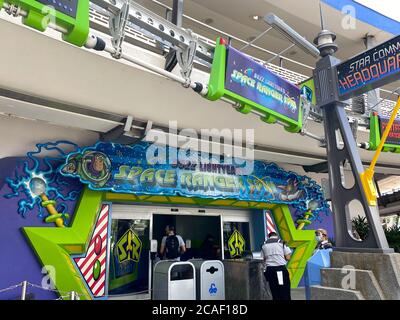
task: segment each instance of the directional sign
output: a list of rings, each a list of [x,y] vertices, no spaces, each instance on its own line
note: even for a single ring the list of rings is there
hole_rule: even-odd
[[[357,96],[374,89],[394,81],[400,76],[400,35],[394,38],[338,65],[337,68],[339,95],[341,100],[346,100],[352,97]]]

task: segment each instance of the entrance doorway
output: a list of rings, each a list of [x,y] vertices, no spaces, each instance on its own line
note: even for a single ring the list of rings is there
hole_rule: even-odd
[[[221,223],[221,216],[182,215],[160,214],[153,214],[153,227],[152,238],[158,241],[158,251],[159,251],[162,239],[165,235],[165,226],[170,225],[175,226],[176,234],[182,237],[186,245],[187,250],[180,258],[182,262],[194,258],[217,259],[222,259]]]
[[[157,240],[157,248],[159,253],[161,241],[165,234],[165,225],[172,225],[187,244],[187,252],[180,257],[184,261],[194,258],[204,258],[207,254],[209,259],[225,259],[234,259],[243,257],[246,251],[252,250],[253,236],[250,221],[251,211],[237,210],[186,208],[180,207],[176,208],[133,205],[126,205],[112,204],[112,215],[108,269],[108,299],[150,299],[152,286],[152,271],[155,260],[150,259],[155,255],[150,254],[151,240]],[[204,243],[207,237],[212,237],[212,244],[207,247]]]

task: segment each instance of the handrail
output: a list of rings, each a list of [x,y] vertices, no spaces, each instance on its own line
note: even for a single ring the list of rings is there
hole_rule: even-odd
[[[254,48],[270,55],[275,56],[279,55],[279,53],[274,52],[258,46],[253,44],[250,44],[249,41],[244,40],[233,35],[213,27],[206,24],[202,22],[184,14],[183,13],[183,17],[200,25],[221,34],[226,36],[232,39]],[[282,59],[303,67],[314,71],[314,67],[305,64],[289,58],[282,56],[279,57],[282,58]],[[152,2],[168,10],[172,10],[172,8],[156,0],[152,0]]]

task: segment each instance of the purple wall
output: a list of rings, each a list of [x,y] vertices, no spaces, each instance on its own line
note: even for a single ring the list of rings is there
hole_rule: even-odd
[[[320,215],[322,221],[315,221],[311,224],[308,226],[304,227],[304,230],[315,230],[321,228],[327,230],[328,236],[329,238],[334,240],[334,230],[332,213],[330,209],[328,209],[324,212],[321,212]],[[296,219],[296,217],[293,218]]]
[[[10,189],[5,181],[7,177],[14,178],[15,168],[22,175],[21,165],[18,160],[26,160],[23,158],[5,158],[0,160],[0,224],[1,228],[0,235],[0,248],[1,252],[0,275],[0,290],[19,283],[25,280],[37,285],[41,285],[44,274],[41,273],[41,266],[33,250],[29,244],[21,229],[23,227],[51,227],[55,225],[42,222],[42,219],[38,217],[38,209],[36,208],[26,213],[26,217],[22,217],[18,212],[18,201],[27,197],[23,193],[20,196],[7,199],[3,196],[10,193]],[[34,299],[54,299],[58,297],[55,293],[41,289],[28,286],[28,293],[34,294]],[[21,288],[17,288],[10,291],[0,293],[0,300],[20,299]],[[67,200],[65,203],[68,207],[68,213],[72,214],[74,211],[75,203]],[[75,191],[80,186],[76,184],[68,186]]]

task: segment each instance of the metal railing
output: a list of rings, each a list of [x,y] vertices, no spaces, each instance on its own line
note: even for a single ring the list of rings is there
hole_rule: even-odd
[[[279,53],[260,47],[256,45],[250,41],[247,41],[228,33],[224,31],[213,27],[209,25],[191,17],[184,14],[183,17],[190,21],[194,22],[194,23],[213,31],[220,35],[223,35],[244,45],[258,50],[264,53],[266,53],[275,57],[279,55]],[[314,67],[286,57],[279,56],[284,60],[305,68],[310,70],[314,70]],[[172,8],[156,0],[152,0],[152,2],[158,5],[167,10],[172,10]]]
[[[22,281],[22,282],[15,285],[13,285],[3,289],[0,289],[0,294],[6,292],[14,290],[18,288],[22,288],[20,290],[20,298],[17,300],[27,300],[29,299],[28,294],[28,287],[30,287],[52,292],[56,293],[60,296],[59,297],[52,300],[80,300],[80,297],[89,297],[87,294],[75,292],[75,291],[62,292],[58,290],[49,288],[45,288],[45,287],[34,284],[27,281]],[[1,299],[1,294],[0,296],[0,301]]]

